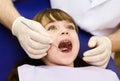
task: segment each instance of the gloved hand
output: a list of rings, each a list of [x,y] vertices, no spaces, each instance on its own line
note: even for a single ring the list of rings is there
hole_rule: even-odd
[[[87,51],[82,55],[84,55],[83,60],[92,65],[98,66],[101,67],[106,68],[110,58],[112,49],[112,44],[109,38],[108,38],[104,36],[95,36],[91,37],[88,43],[88,46],[93,49]]]
[[[45,56],[47,53],[46,53],[50,46],[50,44],[52,41],[49,35],[46,30],[45,30],[41,24],[33,20],[27,19],[23,17],[18,17],[14,22],[12,26],[12,34],[15,35],[18,39],[22,47],[28,55],[30,57],[34,59],[39,59]]]

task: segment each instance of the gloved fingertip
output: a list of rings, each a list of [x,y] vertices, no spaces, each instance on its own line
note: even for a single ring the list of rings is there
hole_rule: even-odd
[[[86,52],[82,55],[85,56],[86,56]]]
[[[85,58],[83,56],[82,60],[85,61]]]
[[[96,46],[96,42],[94,41],[90,41],[88,44],[88,46],[92,48]]]
[[[85,57],[81,58],[83,59],[83,61],[87,62],[89,60]]]
[[[84,53],[83,56],[86,57],[91,55],[92,54],[88,53],[88,51]]]
[[[88,46],[92,48],[96,46],[97,42],[97,38],[98,37],[94,36],[92,37],[91,37],[88,43]]]
[[[51,40],[50,38],[50,44],[54,43],[53,42],[52,38]]]

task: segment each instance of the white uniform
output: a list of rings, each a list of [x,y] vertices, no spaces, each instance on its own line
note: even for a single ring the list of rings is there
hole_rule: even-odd
[[[91,66],[92,67],[74,68],[62,66],[35,66],[27,65],[23,65],[19,67],[18,66],[18,71],[19,81],[119,81],[119,80],[115,73],[110,70],[105,69],[97,67]]]
[[[80,26],[80,28],[88,32],[89,32],[94,35],[108,35],[112,33],[118,29],[117,25],[120,23],[120,0],[50,0],[51,2],[52,9],[53,8],[59,8],[65,11],[71,15],[79,26]]]

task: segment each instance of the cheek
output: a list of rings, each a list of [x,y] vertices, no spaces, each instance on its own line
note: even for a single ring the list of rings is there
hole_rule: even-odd
[[[44,58],[50,62],[55,62],[57,57],[58,57],[60,56],[56,55],[58,51],[56,51],[56,48],[52,47],[48,50],[47,54],[48,55]]]
[[[57,53],[56,48],[53,46],[51,46],[48,51],[47,54],[48,52],[47,56],[51,58],[55,56]]]
[[[58,36],[57,33],[50,33],[50,35],[53,41],[54,43],[54,41],[57,37]]]
[[[79,52],[80,46],[80,41],[77,34],[75,34],[73,40],[74,38],[74,43],[76,50],[78,50]]]

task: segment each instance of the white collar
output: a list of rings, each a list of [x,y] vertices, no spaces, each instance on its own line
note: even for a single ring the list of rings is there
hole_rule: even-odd
[[[106,1],[110,1],[108,0],[90,0],[91,3],[90,8],[92,8],[100,5],[106,2]]]

